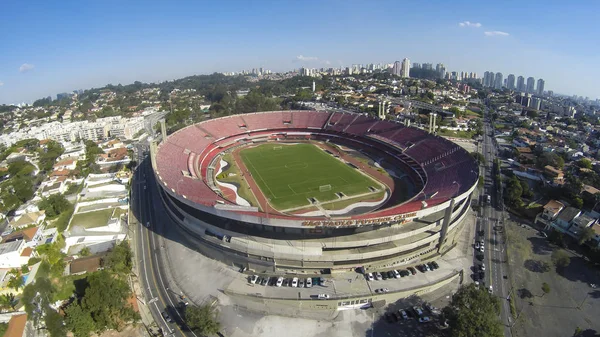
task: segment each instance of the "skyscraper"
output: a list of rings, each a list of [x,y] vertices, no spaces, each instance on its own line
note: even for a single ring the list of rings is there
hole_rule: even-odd
[[[525,83],[524,78],[523,76],[519,76],[517,79],[517,85],[516,87],[517,91],[524,92],[525,92]]]
[[[413,63],[412,66],[414,68],[419,69],[421,68],[421,64],[419,63]]]
[[[510,90],[514,90],[515,88],[515,75],[513,74],[509,74],[507,78],[507,88]]]
[[[438,63],[436,66],[436,72],[438,73],[438,77],[443,79],[445,76],[446,70],[444,64]]]
[[[528,93],[534,93],[535,80],[533,77],[529,77],[527,78],[526,91]]]
[[[489,71],[489,82],[488,87],[493,87],[495,82],[495,74],[491,71]]]
[[[392,70],[392,74],[396,76],[401,76],[401,65],[400,61],[395,61]]]
[[[539,95],[543,95],[544,93],[544,89],[545,81],[542,79],[538,79],[537,84],[537,94]]]
[[[423,69],[429,70],[433,70],[433,65],[430,63],[424,63],[422,66]]]
[[[483,87],[488,87],[489,85],[489,80],[490,80],[489,76],[489,72],[485,70],[482,82]]]
[[[410,70],[410,61],[408,58],[404,58],[402,62],[401,73],[401,77],[404,78],[409,78]]]
[[[494,88],[499,90],[502,89],[503,83],[503,74],[499,72],[495,74],[494,83]]]

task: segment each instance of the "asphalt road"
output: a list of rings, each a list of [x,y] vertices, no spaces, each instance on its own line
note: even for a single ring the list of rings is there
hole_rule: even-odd
[[[484,262],[486,266],[485,277],[485,285],[489,290],[490,286],[493,294],[499,297],[501,304],[501,320],[505,327],[505,336],[513,336],[510,327],[512,324],[510,317],[510,307],[507,298],[509,292],[508,285],[506,245],[505,239],[504,224],[504,217],[502,195],[502,188],[494,183],[494,179],[493,164],[498,155],[498,148],[493,136],[493,130],[488,119],[484,119],[484,133],[481,145],[486,164],[483,175],[484,179],[484,194],[491,196],[491,203],[488,204],[482,199],[482,207],[478,221],[478,232],[484,229],[485,237]],[[478,235],[475,239],[479,240],[481,239]],[[486,111],[486,118],[490,113]]]
[[[135,242],[140,274],[138,278],[141,283],[148,306],[153,317],[166,336],[197,336],[191,331],[185,331],[181,314],[177,309],[180,305],[182,294],[178,294],[170,290],[166,280],[161,259],[159,257],[161,246],[160,234],[163,229],[164,222],[161,218],[165,216],[162,212],[157,212],[156,204],[160,202],[156,185],[154,184],[149,157],[145,159],[143,155],[148,146],[141,144],[135,144],[137,159],[140,164],[136,170],[132,182],[131,205],[140,222],[135,229]],[[177,323],[168,323],[162,315],[164,311]]]

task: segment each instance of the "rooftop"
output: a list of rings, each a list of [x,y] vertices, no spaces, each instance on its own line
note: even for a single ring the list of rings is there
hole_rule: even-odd
[[[554,213],[552,214],[556,214],[561,211],[564,207],[564,203],[563,205],[561,202],[554,200],[550,200],[543,208],[548,211]]]
[[[24,333],[27,320],[27,314],[22,314],[18,315],[13,315],[8,323],[8,327],[4,334],[4,337],[22,337]]]
[[[10,253],[18,250],[21,245],[22,243],[23,245],[23,241],[19,240],[20,241],[15,241],[7,243],[0,244],[0,255]]]
[[[568,207],[562,211],[559,215],[558,218],[566,222],[570,222],[581,212],[579,209],[572,207]]]

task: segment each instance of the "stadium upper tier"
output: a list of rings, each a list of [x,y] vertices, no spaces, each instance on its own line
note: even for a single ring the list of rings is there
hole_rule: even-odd
[[[387,204],[384,208],[368,213],[343,218],[355,220],[380,218],[411,213],[443,203],[470,190],[478,182],[478,166],[470,154],[459,146],[443,138],[391,121],[384,121],[360,114],[313,111],[280,111],[243,114],[208,120],[182,129],[172,134],[158,146],[155,159],[155,172],[162,186],[176,196],[203,207],[214,207],[245,215],[306,221],[306,217],[264,213],[256,208],[238,206],[220,196],[212,181],[214,159],[221,153],[234,147],[255,142],[275,139],[289,135],[321,140],[327,139],[351,146],[357,146],[366,151],[370,148],[395,159],[397,163],[416,184],[418,192],[405,202],[398,204]],[[323,217],[311,217],[310,220],[333,220]]]

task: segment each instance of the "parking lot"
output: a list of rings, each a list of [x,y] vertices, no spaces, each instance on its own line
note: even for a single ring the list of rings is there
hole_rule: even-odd
[[[365,295],[396,291],[428,284],[450,275],[455,271],[451,265],[440,260],[431,263],[427,266],[408,267],[407,269],[385,270],[363,274],[361,270],[351,273],[336,274],[334,278],[326,277],[312,277],[288,275],[282,276],[250,275],[246,276],[246,285],[254,288],[251,292],[265,297],[282,298],[288,298],[292,297],[301,299],[312,298],[326,299],[335,297]]]
[[[572,336],[577,326],[583,330],[600,332],[600,322],[597,318],[600,314],[600,291],[593,288],[591,284],[600,284],[600,274],[598,270],[587,263],[583,258],[571,253],[569,266],[561,270],[556,269],[551,260],[551,254],[556,249],[539,230],[512,220],[507,225],[509,261],[512,282],[511,295],[515,302],[515,313],[518,317],[513,328],[513,336]],[[546,293],[541,289],[544,283],[548,284],[550,292]],[[594,332],[590,336],[597,336]]]

